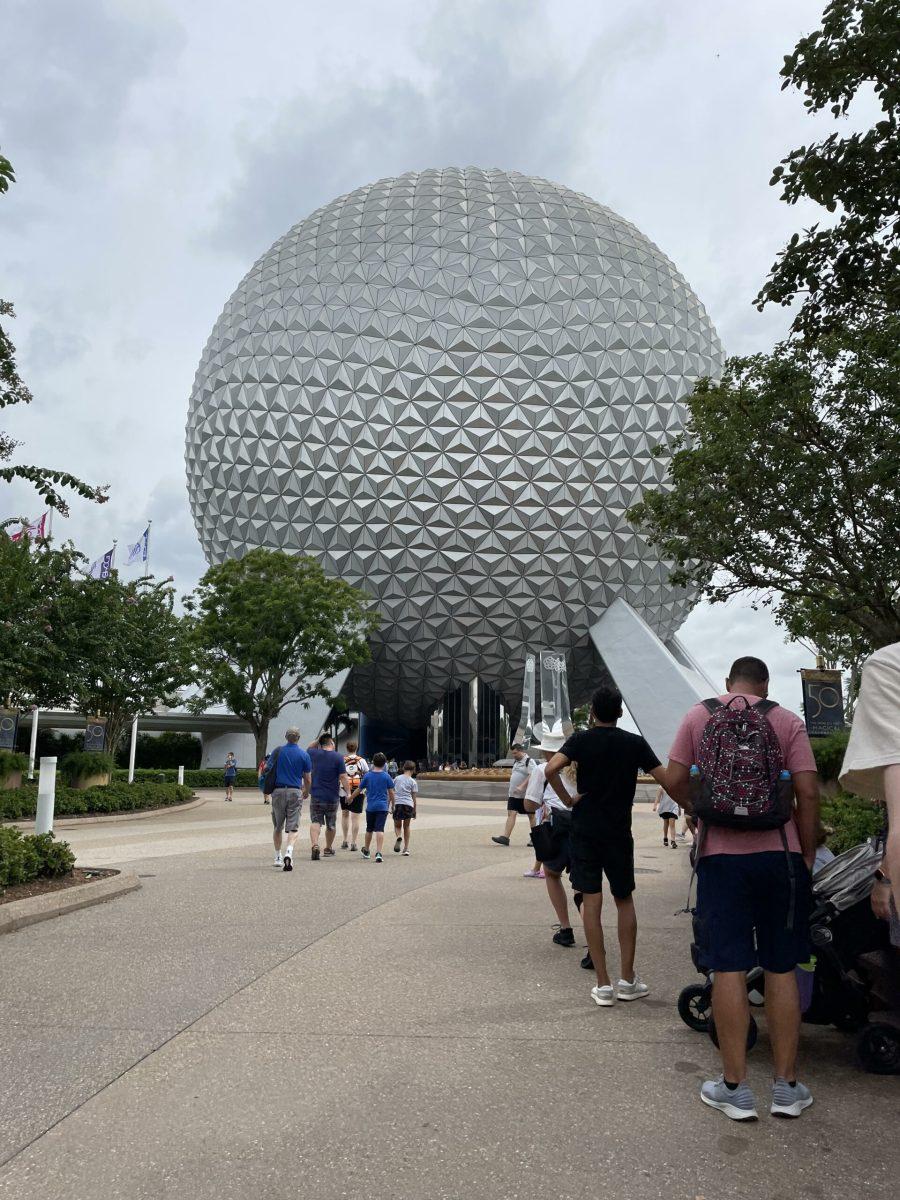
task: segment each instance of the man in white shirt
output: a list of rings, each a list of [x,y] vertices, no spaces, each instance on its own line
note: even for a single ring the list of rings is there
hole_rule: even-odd
[[[562,830],[563,836],[559,852],[554,858],[543,862],[543,870],[549,897],[561,926],[552,939],[555,944],[567,947],[575,946],[575,940],[569,917],[568,899],[561,875],[569,869],[569,835],[572,817],[570,809],[566,807],[545,778],[545,765],[560,749],[564,741],[563,737],[545,733],[538,748],[542,753],[545,762],[536,765],[529,778],[524,796],[524,806],[534,825],[549,819],[556,828]],[[563,785],[571,796],[576,795],[575,770],[567,768],[562,775]]]

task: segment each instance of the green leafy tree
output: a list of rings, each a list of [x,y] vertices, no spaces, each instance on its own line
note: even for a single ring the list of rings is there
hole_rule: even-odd
[[[721,383],[701,380],[689,400],[685,431],[657,453],[671,453],[668,489],[647,492],[629,514],[664,556],[674,562],[673,582],[696,585],[713,602],[748,591],[767,604],[794,637],[806,637],[822,647],[830,637],[867,650],[900,639],[900,538],[897,534],[900,451],[900,318],[822,338],[814,349],[789,341],[769,354],[728,360]]]
[[[794,330],[808,339],[839,329],[867,314],[879,318],[900,311],[900,0],[833,0],[824,11],[821,28],[800,40],[781,71],[784,88],[792,86],[805,93],[805,105],[812,114],[829,108],[836,122],[842,120],[861,91],[872,90],[883,114],[870,130],[842,135],[836,130],[822,140],[792,151],[774,171],[771,183],[782,187],[782,198],[790,205],[809,198],[837,217],[824,229],[817,224],[792,238],[776,262],[756,302],[761,309],[768,302],[790,305],[798,296],[804,298],[794,321]]]
[[[160,705],[171,707],[180,702],[179,690],[193,681],[185,619],[174,612],[174,591],[170,580],[157,581],[151,577],[122,582],[115,573],[107,581],[80,577],[71,582],[63,609],[66,626],[62,644],[67,658],[68,702],[87,718],[98,714],[106,718],[107,750],[113,755],[134,718],[150,714]]]
[[[0,430],[0,480],[10,482],[14,479],[21,479],[32,483],[47,506],[65,515],[69,511],[63,492],[67,490],[87,499],[100,503],[107,501],[107,488],[89,485],[68,472],[23,464],[5,465],[11,457],[18,443],[6,433]],[[32,395],[19,374],[15,357],[15,347],[4,327],[0,324],[0,410],[14,405],[31,403]],[[0,195],[6,193],[15,176],[10,161],[0,153]],[[0,317],[14,318],[13,305],[7,301],[0,299]]]
[[[13,522],[7,521],[0,529],[0,701],[18,709],[30,706],[49,707],[64,703],[68,698],[68,662],[64,646],[66,624],[63,614],[64,600],[70,584],[71,572],[82,558],[71,545],[53,549],[45,539],[34,542],[26,535],[15,541],[10,538],[9,529]]]
[[[242,557],[209,568],[192,596],[185,598],[186,609],[194,616],[193,637],[199,673],[200,694],[190,702],[197,711],[213,703],[225,703],[231,711],[247,721],[255,736],[258,759],[266,753],[269,725],[286,705],[322,697],[329,699],[327,679],[370,658],[368,639],[380,622],[364,594],[342,581],[330,578],[312,558],[259,548]]]

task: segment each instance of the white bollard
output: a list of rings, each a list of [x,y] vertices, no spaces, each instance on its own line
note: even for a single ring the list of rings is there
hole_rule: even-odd
[[[57,762],[57,756],[40,758],[40,772],[35,823],[35,834],[52,833],[54,820],[55,794]]]
[[[138,718],[134,717],[132,725],[129,757],[128,782],[133,784],[134,780],[136,753],[136,748],[138,728]]]
[[[28,780],[34,779],[34,770],[36,754],[37,741],[39,718],[39,708],[34,708],[32,715],[29,761],[27,776]]]
[[[185,769],[183,765],[178,766],[178,784],[183,786],[184,782],[184,771]]]

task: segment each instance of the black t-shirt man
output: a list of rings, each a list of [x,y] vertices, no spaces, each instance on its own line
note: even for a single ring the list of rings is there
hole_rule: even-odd
[[[579,800],[572,810],[571,849],[571,879],[574,888],[586,893],[600,892],[603,873],[607,876],[613,895],[620,900],[629,896],[634,889],[633,840],[631,834],[632,812],[639,770],[649,773],[662,765],[644,738],[611,725],[605,725],[574,733],[561,748],[560,754],[576,764]]]
[[[631,817],[639,770],[647,773],[661,765],[656,755],[643,737],[615,727],[605,726],[576,732],[563,745],[560,752],[577,765],[577,788],[581,799],[573,809],[573,830],[591,837],[628,837],[631,831]]]

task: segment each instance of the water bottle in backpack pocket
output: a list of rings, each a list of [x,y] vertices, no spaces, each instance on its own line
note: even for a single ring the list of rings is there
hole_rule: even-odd
[[[734,696],[726,703],[714,698],[703,702],[710,714],[701,735],[697,756],[696,771],[692,768],[690,779],[691,799],[694,817],[709,825],[748,830],[764,830],[782,828],[791,817],[793,809],[793,787],[790,774],[784,767],[781,746],[766,714],[778,705],[773,701],[761,700],[752,704],[742,696]]]

